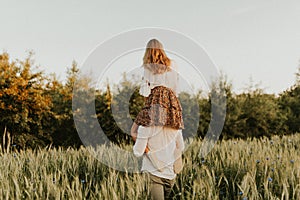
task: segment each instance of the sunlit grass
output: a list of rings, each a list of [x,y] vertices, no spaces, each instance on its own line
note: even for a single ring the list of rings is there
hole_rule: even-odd
[[[219,142],[203,161],[199,156],[200,140],[194,142],[184,154],[184,168],[181,174],[177,176],[172,193],[176,199],[300,199],[300,164],[299,159],[300,135],[280,137],[275,137],[271,139],[233,140]],[[29,150],[18,152],[13,151],[11,146],[11,152],[0,155],[0,199],[149,199],[149,190],[150,183],[148,177],[142,174],[121,172],[108,167],[100,162],[90,154],[87,148],[62,150],[62,149],[39,150],[35,151]],[[125,149],[132,149],[128,145]]]

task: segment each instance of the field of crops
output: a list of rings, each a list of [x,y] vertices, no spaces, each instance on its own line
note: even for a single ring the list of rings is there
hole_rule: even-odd
[[[184,154],[185,169],[178,176],[172,192],[174,199],[241,199],[245,200],[256,199],[300,199],[300,150],[300,135],[289,136],[249,140],[232,140],[219,142],[204,160],[199,158],[199,148],[201,144],[200,140],[193,143]],[[17,152],[11,146],[11,152],[0,155],[0,199],[149,199],[148,189],[150,185],[148,177],[144,174],[121,172],[108,167],[100,162],[91,155],[85,147],[78,150],[46,149],[34,151],[29,150]]]

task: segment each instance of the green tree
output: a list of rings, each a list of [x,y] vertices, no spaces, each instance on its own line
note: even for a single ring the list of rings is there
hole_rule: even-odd
[[[296,83],[291,87],[282,93],[280,95],[279,103],[282,110],[282,112],[286,113],[287,117],[287,120],[285,121],[287,128],[288,126],[289,133],[293,133],[300,132],[300,66],[297,73],[296,74]]]
[[[202,129],[203,126],[200,127],[199,120],[200,122],[200,117],[204,117],[203,113],[200,113],[200,104],[199,99],[201,95],[201,91],[199,91],[196,95],[192,95],[188,93],[184,92],[180,92],[178,96],[180,102],[182,107],[183,122],[184,122],[183,136],[184,138],[193,137],[199,136],[199,131],[204,131],[200,133],[200,134],[204,135],[206,130]]]
[[[286,130],[284,124],[286,117],[285,115],[281,113],[280,107],[274,94],[266,94],[260,89],[256,89],[242,94],[237,97],[238,101],[240,101],[241,111],[239,118],[239,122],[238,126],[240,132],[244,133],[245,137],[243,138],[250,137],[260,137],[265,136],[269,137],[274,134],[282,134]]]
[[[53,103],[51,109],[52,114],[53,112],[53,118],[51,119],[52,123],[51,127],[53,127],[51,131],[52,131],[53,142],[55,146],[71,146],[78,147],[82,144],[76,130],[73,118],[72,103],[73,93],[73,89],[74,85],[77,80],[79,70],[75,61],[73,61],[71,67],[67,69],[67,76],[66,83],[64,84],[57,80],[54,74],[49,81],[47,89],[48,94],[50,95]]]
[[[33,70],[34,63],[32,57],[34,52],[29,52],[28,57],[23,61],[18,60],[14,61],[9,61],[9,56],[6,52],[0,55],[0,110],[1,114],[0,123],[0,130],[2,134],[5,129],[11,136],[12,142],[24,147],[25,145],[33,147],[40,145],[44,145],[50,141],[51,139],[50,135],[43,131],[43,119],[48,116],[48,112],[51,107],[51,98],[44,93],[45,85],[45,78],[42,72],[37,69]]]

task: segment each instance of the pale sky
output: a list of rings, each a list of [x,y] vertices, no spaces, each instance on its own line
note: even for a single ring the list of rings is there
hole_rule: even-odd
[[[0,42],[1,54],[5,49],[12,58],[24,59],[27,55],[26,50],[33,50],[35,54],[35,63],[48,73],[55,72],[63,81],[65,77],[66,67],[71,65],[73,59],[81,65],[93,49],[99,44],[118,33],[144,27],[157,27],[175,30],[192,38],[204,47],[210,57],[220,70],[224,72],[233,83],[234,90],[238,92],[248,85],[251,78],[269,93],[278,93],[292,86],[295,82],[295,73],[299,64],[300,54],[300,1],[294,0],[287,1],[255,0],[248,1],[234,0],[203,1],[199,0],[189,1],[171,1],[163,0],[143,1],[139,0],[131,1],[84,1],[74,0],[52,1],[30,0],[23,1],[15,0],[0,0],[0,13],[1,23]]]

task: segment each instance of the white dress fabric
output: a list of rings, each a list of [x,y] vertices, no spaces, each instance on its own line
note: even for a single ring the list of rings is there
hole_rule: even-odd
[[[138,131],[138,136],[136,140],[135,144],[133,148],[134,155],[138,157],[143,156],[142,166],[141,171],[146,171],[160,177],[172,180],[176,177],[176,174],[174,173],[173,166],[175,159],[176,159],[174,155],[175,148],[179,148],[182,152],[184,149],[184,143],[182,133],[182,129],[178,130],[167,127],[159,126],[155,126],[147,127],[139,126]],[[149,148],[149,152],[144,154],[147,143]]]
[[[143,155],[143,159],[141,171],[146,171],[160,177],[168,179],[174,179],[176,176],[173,169],[173,164],[175,160],[174,152],[175,148],[179,148],[182,152],[184,149],[184,143],[181,129],[176,130],[168,127],[160,126],[151,126],[149,127],[139,126],[138,131],[138,135],[135,144],[133,148],[134,155],[138,157]],[[156,86],[164,86],[172,89],[174,93],[178,96],[178,77],[177,66],[175,62],[171,60],[171,71],[160,74],[154,74],[148,69],[144,68],[144,72],[143,83],[140,89],[140,94],[146,97],[150,94],[152,88]],[[149,148],[149,153],[144,153],[147,143]]]
[[[153,74],[148,68],[144,68],[144,73],[142,85],[141,85],[139,93],[143,96],[147,97],[155,86],[159,86],[159,85],[167,87],[173,90],[177,97],[178,95],[178,82],[179,78],[178,73],[178,69],[177,65],[175,61],[171,60],[171,71],[166,72],[162,74]]]

